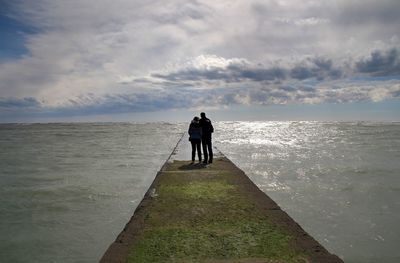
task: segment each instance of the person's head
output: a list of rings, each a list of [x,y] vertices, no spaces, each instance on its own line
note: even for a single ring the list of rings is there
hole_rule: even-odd
[[[195,116],[193,119],[194,122],[199,122],[199,117]]]
[[[205,118],[206,116],[207,115],[203,112],[202,111],[200,115],[202,117],[200,118]]]

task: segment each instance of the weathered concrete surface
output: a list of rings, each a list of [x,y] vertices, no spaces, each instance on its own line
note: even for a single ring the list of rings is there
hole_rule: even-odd
[[[258,188],[243,172],[224,156],[217,154],[213,164],[206,166],[199,164],[191,165],[189,161],[182,161],[191,157],[185,137],[178,145],[167,162],[161,169],[130,221],[104,255],[100,262],[343,262],[336,256],[331,254],[310,236],[273,201]]]

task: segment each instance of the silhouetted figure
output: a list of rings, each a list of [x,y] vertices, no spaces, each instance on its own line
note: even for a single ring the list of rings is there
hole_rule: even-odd
[[[189,141],[191,142],[192,150],[192,162],[193,164],[195,160],[196,150],[197,147],[197,150],[199,162],[201,162],[202,158],[201,151],[201,145],[200,147],[202,136],[202,128],[200,125],[199,119],[197,116],[191,121],[188,132],[189,134]]]
[[[212,125],[211,120],[207,118],[205,113],[203,111],[201,114],[200,125],[202,128],[202,144],[204,156],[204,161],[202,162],[206,164],[208,163],[212,163],[213,159],[212,142],[212,138],[211,134],[215,131]]]

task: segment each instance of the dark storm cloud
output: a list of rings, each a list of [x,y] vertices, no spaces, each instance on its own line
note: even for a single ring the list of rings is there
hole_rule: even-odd
[[[171,81],[189,81],[212,80],[220,80],[228,83],[231,82],[252,81],[256,82],[277,81],[285,80],[290,78],[298,80],[302,80],[312,78],[319,80],[330,79],[339,79],[343,74],[342,70],[333,66],[333,62],[331,60],[324,58],[314,58],[312,59],[308,59],[301,63],[293,66],[292,68],[287,68],[275,66],[269,67],[255,66],[245,63],[231,63],[227,66],[217,66],[206,68],[194,68],[196,67],[187,68],[164,74],[156,73],[151,75],[152,77]]]
[[[245,80],[260,81],[266,81],[284,79],[286,78],[287,72],[284,68],[257,68],[245,67],[237,65],[230,65],[229,67],[223,68],[216,67],[208,69],[197,69],[195,68],[182,70],[174,72],[167,74],[154,74],[151,76],[158,78],[165,79],[171,81],[187,81],[210,80],[222,80],[228,82],[236,82]]]
[[[392,49],[387,51],[374,51],[369,58],[363,59],[356,63],[356,68],[359,72],[364,73],[368,73],[372,75],[382,76],[393,75],[400,75],[400,60],[399,51],[396,49]]]
[[[325,58],[318,57],[318,58],[309,59],[309,62],[311,62],[311,65],[303,64],[297,65],[290,70],[290,76],[295,79],[302,80],[312,78],[316,78],[317,80],[332,79],[339,79],[343,74],[342,70],[338,68],[334,68],[332,60]]]
[[[201,69],[187,69],[167,74],[152,74],[152,77],[159,78],[171,81],[183,81],[212,80],[224,80],[228,81],[233,80],[233,76],[227,71],[217,68],[213,68],[215,69],[209,69],[205,70]]]
[[[164,73],[153,73],[151,77],[163,80],[166,83],[185,83],[189,86],[191,81],[222,81],[226,83],[240,83],[248,81],[257,83],[258,82],[268,83],[275,82],[289,82],[292,80],[297,80],[301,81],[308,80],[324,81],[344,79],[350,76],[356,76],[359,74],[366,74],[372,77],[377,76],[400,76],[400,53],[398,48],[392,48],[388,50],[377,50],[372,52],[369,56],[362,58],[355,62],[344,61],[342,64],[334,63],[332,59],[321,57],[308,58],[291,66],[271,66],[255,65],[247,63],[232,62],[224,66],[202,67],[188,67]],[[287,85],[285,88],[291,88]]]
[[[227,67],[228,72],[229,70],[236,78],[241,80],[245,79],[255,81],[262,81],[281,80],[286,79],[287,75],[287,70],[283,68],[279,67],[265,68],[256,68],[233,65],[231,65]]]

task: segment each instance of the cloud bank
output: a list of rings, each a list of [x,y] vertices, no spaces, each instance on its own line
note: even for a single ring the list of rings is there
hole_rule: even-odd
[[[400,33],[398,28],[400,1],[277,1],[123,1],[77,1],[38,0],[34,1],[16,1],[6,16],[35,29],[32,34],[24,34],[26,53],[12,60],[0,60],[0,114],[7,115],[19,113],[61,116],[89,114],[156,111],[168,109],[210,107],[223,107],[231,105],[260,105],[302,103],[336,103],[366,101],[379,101],[400,97]]]

